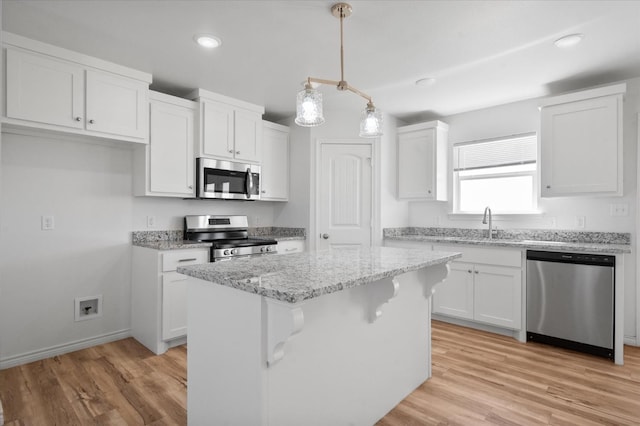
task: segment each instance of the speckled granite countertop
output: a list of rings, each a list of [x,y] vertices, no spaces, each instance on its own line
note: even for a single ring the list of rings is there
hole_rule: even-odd
[[[176,272],[244,291],[287,302],[294,303],[351,288],[425,267],[443,263],[460,257],[460,253],[440,252],[427,249],[408,249],[384,247],[374,247],[369,249],[351,248],[340,248],[326,251],[295,253],[284,256],[266,256],[249,259],[245,258],[230,261],[179,267]]]
[[[384,239],[389,240],[452,244],[457,244],[539,250],[618,254],[631,253],[630,234],[622,233],[586,232],[550,230],[501,230],[491,239],[486,238],[486,230],[451,228],[389,228],[384,230]]]
[[[183,230],[160,230],[156,231],[134,231],[132,234],[132,245],[159,250],[170,250],[196,248],[202,247],[207,248],[211,247],[212,243],[203,243],[184,240],[184,234]],[[249,236],[254,237],[268,239],[273,239],[277,241],[296,240],[306,240],[306,232],[304,228],[266,227],[260,228],[249,228]]]

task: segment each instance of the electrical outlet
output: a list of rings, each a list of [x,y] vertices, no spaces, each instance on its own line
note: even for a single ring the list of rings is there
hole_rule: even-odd
[[[154,216],[147,216],[147,228],[154,228],[156,225],[156,217]]]
[[[621,203],[619,204],[610,204],[610,215],[613,216],[628,216],[628,204],[626,203]]]
[[[41,216],[41,229],[44,230],[53,230],[55,229],[55,225],[54,216]]]
[[[575,227],[579,229],[583,229],[585,228],[586,220],[585,216],[576,216],[575,219]]]
[[[255,227],[258,227],[260,224],[260,217],[257,215],[256,215],[254,220],[255,224]]]

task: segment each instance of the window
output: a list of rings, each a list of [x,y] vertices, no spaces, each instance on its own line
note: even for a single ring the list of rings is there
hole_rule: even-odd
[[[523,213],[536,211],[537,203],[536,163],[537,155],[537,144],[536,133],[494,139],[456,144],[453,148],[454,198],[454,213],[483,213],[485,206],[490,206],[494,213]]]

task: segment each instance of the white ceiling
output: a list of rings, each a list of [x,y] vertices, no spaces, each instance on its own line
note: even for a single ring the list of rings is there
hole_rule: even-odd
[[[345,79],[352,85],[372,96],[377,107],[408,122],[437,118],[461,112],[608,83],[640,76],[640,1],[447,1],[350,1],[354,13],[344,21]],[[329,13],[334,1],[262,1],[42,0],[4,0],[2,4],[2,29],[154,74],[153,89],[181,96],[198,87],[267,107],[266,117],[275,120],[295,114],[295,96],[307,76],[337,80],[340,76],[339,47],[339,21]],[[324,86],[325,108],[344,107],[365,108],[362,98]],[[195,33],[213,33],[222,39],[223,45],[214,51],[205,51],[193,42]],[[572,49],[558,49],[552,42],[565,34],[584,33],[583,42]],[[416,79],[433,76],[436,84],[426,87],[415,86]]]

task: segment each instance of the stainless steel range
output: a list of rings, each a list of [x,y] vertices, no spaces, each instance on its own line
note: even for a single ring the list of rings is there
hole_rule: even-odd
[[[242,257],[277,254],[277,241],[270,239],[252,238],[248,237],[248,223],[247,216],[235,215],[228,216],[208,215],[191,215],[184,218],[184,235],[186,240],[204,242],[211,242],[213,245],[210,252],[210,261],[214,262]]]

